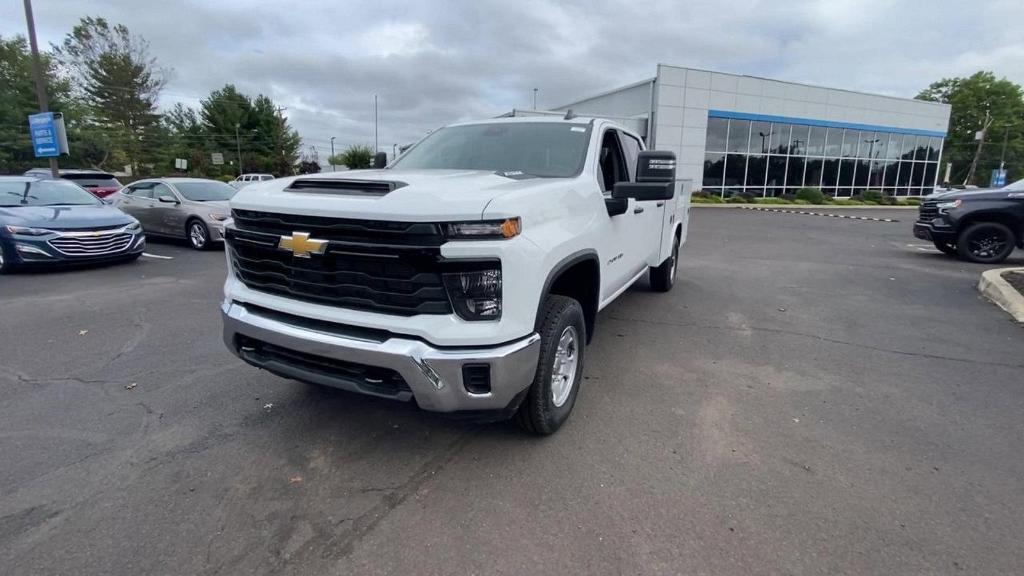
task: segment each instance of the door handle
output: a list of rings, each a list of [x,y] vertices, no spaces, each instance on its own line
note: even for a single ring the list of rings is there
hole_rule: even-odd
[[[658,203],[657,201],[656,207],[663,207],[665,203],[663,201],[659,201]]]
[[[636,207],[633,212],[635,214],[639,214],[644,212],[644,208],[642,207]]]

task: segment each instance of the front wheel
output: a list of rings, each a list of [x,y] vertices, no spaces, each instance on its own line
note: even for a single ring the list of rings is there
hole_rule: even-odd
[[[958,239],[957,246],[958,253],[963,259],[977,263],[992,264],[1000,262],[1006,259],[1014,249],[1016,241],[1013,231],[1009,227],[997,222],[979,222],[970,225],[962,231]]]
[[[199,220],[191,220],[187,228],[188,238],[191,245],[195,250],[206,250],[210,244],[209,235],[209,231],[203,222]]]
[[[673,245],[673,249],[670,257],[657,267],[650,268],[650,285],[653,290],[659,292],[667,292],[671,290],[674,285],[678,263],[678,255],[680,244],[679,239],[675,238]]]
[[[8,255],[6,249],[3,244],[0,244],[0,274],[4,274],[8,273],[12,271],[14,266],[13,260]]]
[[[568,418],[574,406],[583,374],[586,331],[582,306],[573,298],[550,294],[544,301],[539,332],[541,339],[537,370],[527,396],[516,415],[519,425],[526,431],[540,435],[549,435],[555,432]]]

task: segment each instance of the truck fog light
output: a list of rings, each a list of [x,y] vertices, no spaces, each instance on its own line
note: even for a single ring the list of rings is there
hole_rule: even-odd
[[[451,273],[447,273],[443,275],[444,282],[454,309],[458,316],[466,320],[496,320],[500,318],[502,309],[501,300],[502,279],[500,270],[485,270]]]

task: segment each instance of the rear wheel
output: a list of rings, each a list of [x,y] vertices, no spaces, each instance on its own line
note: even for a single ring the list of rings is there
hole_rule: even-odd
[[[209,237],[209,232],[205,224],[197,218],[189,221],[187,228],[188,239],[192,247],[197,250],[206,250],[209,246],[210,242]]]
[[[540,350],[535,378],[524,401],[516,415],[519,425],[526,431],[540,435],[551,435],[567,420],[574,406],[583,374],[586,331],[582,306],[573,298],[550,294],[545,300],[539,332],[541,337]]]
[[[1006,259],[1014,249],[1016,241],[1013,231],[1009,227],[997,222],[979,222],[970,225],[961,232],[957,244],[957,250],[960,256],[968,261],[989,264],[997,263]]]
[[[936,248],[937,249],[945,254],[950,255],[957,255],[957,248],[955,244],[950,243],[937,240],[933,240],[933,243]]]
[[[679,239],[675,238],[673,245],[673,249],[670,257],[657,267],[650,268],[650,285],[653,290],[659,292],[667,292],[671,290],[674,285],[678,263],[678,253],[680,245]]]

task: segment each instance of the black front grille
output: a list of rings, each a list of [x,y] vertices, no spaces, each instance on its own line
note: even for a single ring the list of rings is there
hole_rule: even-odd
[[[235,344],[240,355],[253,364],[272,370],[273,362],[321,375],[329,378],[347,381],[365,391],[383,395],[394,396],[411,390],[402,376],[392,369],[372,366],[315,355],[286,348],[245,336],[238,335]]]
[[[924,200],[919,207],[919,214],[918,221],[931,223],[930,222],[939,216],[939,212],[937,207],[938,201],[936,200]]]
[[[233,266],[239,279],[252,289],[322,304],[399,315],[432,314],[449,314],[452,310],[441,278],[440,247],[442,239],[438,225],[429,223],[378,222],[276,214],[236,210],[233,214],[236,226],[226,231]],[[308,233],[310,238],[329,241],[323,253],[300,257],[279,247],[280,238],[298,231]]]

